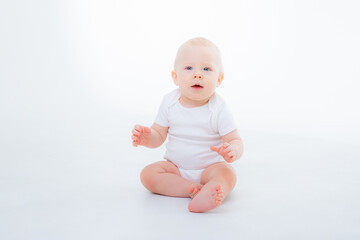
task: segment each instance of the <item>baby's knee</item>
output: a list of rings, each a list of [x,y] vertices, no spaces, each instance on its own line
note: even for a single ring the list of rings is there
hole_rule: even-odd
[[[232,189],[235,185],[237,181],[237,178],[236,173],[233,167],[232,166],[228,166],[223,169],[222,168],[223,173],[223,177],[226,179],[229,184],[231,188]]]
[[[229,164],[219,164],[219,165],[215,171],[214,169],[214,172],[212,176],[212,178],[217,179],[221,179],[226,183],[228,188],[231,189],[233,189],[236,184],[237,180],[235,169]]]
[[[144,187],[148,189],[149,191],[153,191],[155,184],[153,180],[154,173],[153,168],[153,166],[149,165],[150,166],[146,166],[141,172],[140,175],[140,179]]]

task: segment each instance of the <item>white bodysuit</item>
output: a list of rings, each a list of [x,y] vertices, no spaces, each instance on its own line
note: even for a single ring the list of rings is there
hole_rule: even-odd
[[[191,108],[184,107],[180,104],[179,99],[181,94],[179,88],[165,95],[160,106],[155,122],[157,124],[164,127],[169,127],[168,132],[168,141],[166,145],[166,152],[164,158],[173,163],[178,167],[182,177],[196,182],[200,182],[202,171],[210,165],[224,160],[219,154],[211,150],[209,146],[219,146],[223,144],[221,137],[236,129],[236,126],[224,100],[216,93],[214,95],[207,104],[199,107]]]

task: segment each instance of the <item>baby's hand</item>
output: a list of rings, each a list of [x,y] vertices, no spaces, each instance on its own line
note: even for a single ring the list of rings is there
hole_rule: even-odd
[[[139,125],[135,125],[134,129],[132,130],[132,134],[133,146],[137,147],[139,145],[145,145],[149,143],[151,135],[151,129],[148,127],[143,126]]]
[[[222,146],[218,147],[212,146],[210,148],[211,150],[216,152],[224,158],[226,162],[232,163],[234,161],[235,151],[233,149],[232,145],[229,143],[225,142]]]

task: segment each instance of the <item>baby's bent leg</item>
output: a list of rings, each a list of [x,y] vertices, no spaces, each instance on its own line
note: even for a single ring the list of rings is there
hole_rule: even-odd
[[[201,182],[204,185],[200,191],[189,204],[188,209],[192,212],[204,212],[215,208],[221,204],[221,203],[231,191],[234,187],[236,183],[236,177],[234,169],[228,163],[222,162],[211,165],[205,169],[202,175]]]
[[[143,185],[150,191],[154,193],[168,196],[177,197],[190,197],[189,193],[192,193],[188,190],[198,186],[200,189],[202,185],[183,178],[182,178],[178,169],[176,165],[168,161],[161,161],[149,165],[144,168],[141,173],[141,180]]]

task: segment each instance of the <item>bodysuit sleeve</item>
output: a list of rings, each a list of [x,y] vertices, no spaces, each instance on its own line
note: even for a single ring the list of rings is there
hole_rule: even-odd
[[[226,103],[223,103],[217,112],[218,116],[218,121],[217,123],[218,129],[220,136],[223,136],[227,134],[236,129],[236,124],[230,111]]]
[[[157,116],[155,120],[155,123],[161,126],[165,127],[169,127],[168,112],[168,104],[166,96],[165,96],[162,101],[158,110]]]
[[[175,104],[178,100],[180,96],[180,91],[177,87],[176,89],[165,95],[160,105],[157,116],[155,120],[155,123],[159,125],[164,127],[168,127],[170,126],[169,117],[169,108]]]

